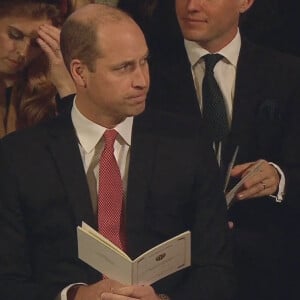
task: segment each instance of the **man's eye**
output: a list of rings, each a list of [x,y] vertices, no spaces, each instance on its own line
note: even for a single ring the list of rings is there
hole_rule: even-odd
[[[118,69],[122,70],[125,70],[129,68],[129,64],[125,64],[119,67],[121,68]]]
[[[119,71],[124,72],[129,70],[131,66],[130,64],[125,64],[120,66],[116,69]]]

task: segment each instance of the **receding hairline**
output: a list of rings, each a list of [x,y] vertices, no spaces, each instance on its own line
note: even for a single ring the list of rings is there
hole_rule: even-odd
[[[61,45],[61,49],[65,64],[69,67],[73,59],[78,59],[86,65],[88,66],[89,70],[93,70],[95,59],[101,57],[101,39],[99,36],[105,28],[109,28],[111,26],[119,24],[131,24],[139,28],[137,24],[128,14],[117,8],[111,7],[107,5],[95,4],[89,4],[77,10],[69,16],[62,26],[60,43]]]
[[[95,24],[100,24],[104,25],[108,23],[113,22],[130,21],[135,23],[131,17],[125,12],[115,7],[112,7],[108,5],[102,4],[88,4],[80,8],[70,15],[68,19],[75,22],[79,22],[83,24],[87,24],[91,22]]]

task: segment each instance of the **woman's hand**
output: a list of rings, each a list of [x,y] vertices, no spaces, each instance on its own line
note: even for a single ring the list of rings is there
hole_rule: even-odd
[[[45,24],[39,27],[37,42],[40,46],[47,56],[49,60],[49,76],[51,81],[55,86],[60,97],[62,98],[68,95],[76,93],[75,85],[64,63],[60,49],[60,29],[50,25]]]

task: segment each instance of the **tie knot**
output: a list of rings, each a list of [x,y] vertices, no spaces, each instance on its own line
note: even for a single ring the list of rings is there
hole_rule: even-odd
[[[208,54],[203,57],[205,64],[205,68],[207,72],[213,72],[215,66],[217,62],[221,60],[223,57],[222,55],[218,54]]]
[[[105,145],[108,147],[112,147],[118,134],[118,132],[116,130],[112,129],[110,130],[106,130],[104,133]]]

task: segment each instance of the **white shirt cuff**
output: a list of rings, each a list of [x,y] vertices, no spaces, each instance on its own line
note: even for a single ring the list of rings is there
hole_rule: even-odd
[[[67,293],[69,289],[75,285],[87,285],[84,283],[73,283],[75,284],[71,284],[66,287],[62,290],[60,294],[55,300],[68,300],[67,297]]]
[[[268,163],[276,169],[280,176],[280,181],[279,183],[277,195],[270,195],[270,197],[275,198],[275,201],[279,203],[280,203],[284,200],[285,188],[285,183],[286,181],[285,176],[283,172],[279,166],[271,162]]]

